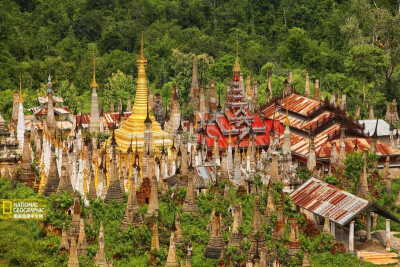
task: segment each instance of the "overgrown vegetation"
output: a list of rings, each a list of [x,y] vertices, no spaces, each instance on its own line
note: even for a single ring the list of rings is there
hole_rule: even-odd
[[[48,214],[47,219],[42,226],[36,221],[8,221],[0,223],[0,262],[10,266],[66,266],[68,259],[68,255],[63,256],[59,252],[60,236],[53,233],[48,226],[60,227],[62,222],[66,222],[68,228],[72,217],[65,211],[74,202],[70,194],[54,195],[48,198]],[[97,238],[100,220],[104,221],[105,240],[107,259],[113,259],[114,266],[146,266],[150,265],[151,222],[147,221],[146,225],[131,227],[124,232],[120,233],[119,228],[124,214],[125,204],[112,203],[107,205],[101,200],[90,201],[90,206],[84,209],[85,216],[92,212],[94,222],[92,227],[85,219],[85,229],[88,242],[88,255],[84,257],[79,257],[81,266],[93,266],[93,259],[98,248],[98,242]],[[210,188],[206,194],[200,194],[197,201],[200,211],[200,215],[181,214],[181,225],[185,243],[190,239],[193,246],[192,266],[217,266],[218,261],[205,258],[203,254],[209,238],[207,227],[213,207],[221,213],[225,226],[232,225],[232,218],[228,212],[229,202],[221,197],[215,198]],[[310,235],[307,230],[310,224],[302,215],[294,212],[288,197],[282,197],[282,185],[277,183],[274,187],[274,198],[277,204],[283,204],[284,217],[297,218],[300,231],[301,248],[311,250],[312,266],[335,266],[342,264],[358,265],[358,260],[349,254],[338,252],[332,256],[332,249],[335,243],[330,236],[320,233]],[[169,191],[168,195],[175,193],[176,198],[166,197],[160,197],[160,215],[158,220],[160,251],[155,252],[157,259],[157,264],[163,266],[167,258],[170,232],[175,212],[181,212],[180,193],[173,190]],[[289,229],[285,226],[285,236],[280,240],[272,240],[272,231],[276,218],[273,214],[271,224],[263,227],[268,248],[274,257],[279,257],[285,266],[295,266],[303,258],[303,252],[299,253],[298,258],[288,259],[285,255],[287,248],[285,244],[289,239]],[[246,194],[239,197],[236,193],[236,189],[230,188],[231,203],[241,202],[243,211],[243,223],[239,230],[246,236],[250,235],[253,216],[254,196]],[[0,181],[0,198],[44,198],[35,194],[31,188],[19,185],[13,190],[9,179],[3,178]],[[240,253],[236,248],[228,247],[224,264],[242,263],[246,256],[245,250],[250,248],[250,240],[243,241],[243,249]],[[185,260],[184,247],[177,246],[178,260]],[[226,245],[230,238],[229,230],[224,230],[223,234]],[[267,196],[265,192],[261,202],[261,210],[265,209]],[[217,190],[222,194],[224,186],[222,182]],[[148,207],[140,207],[140,212],[144,215]]]

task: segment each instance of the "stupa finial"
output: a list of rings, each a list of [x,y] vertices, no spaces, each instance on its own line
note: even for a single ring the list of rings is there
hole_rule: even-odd
[[[144,56],[143,48],[144,44],[144,39],[143,30],[142,28],[141,37],[141,47],[139,59],[142,60],[146,60]]]
[[[286,103],[286,119],[284,123],[285,127],[286,125],[290,126],[290,123],[288,113],[288,106]]]
[[[19,97],[19,102],[24,102],[23,98],[22,89],[22,75],[19,76],[20,80],[20,84]]]
[[[237,74],[241,71],[238,57],[238,38],[236,41],[236,57],[235,62],[233,67],[233,71],[236,75]]]
[[[93,65],[93,80],[91,84],[92,89],[93,88],[96,87],[97,89],[98,85],[96,81],[95,73],[96,61],[95,57],[94,52],[92,53],[93,59],[92,63]]]

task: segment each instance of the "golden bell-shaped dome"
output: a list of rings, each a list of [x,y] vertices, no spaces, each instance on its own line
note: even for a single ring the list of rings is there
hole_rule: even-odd
[[[119,151],[125,152],[128,150],[130,143],[132,137],[136,137],[138,141],[138,151],[141,152],[144,144],[145,121],[147,116],[147,109],[151,109],[148,103],[148,96],[146,74],[145,70],[147,62],[147,60],[144,56],[143,51],[143,34],[142,32],[141,45],[141,50],[139,58],[137,59],[138,67],[138,73],[137,86],[135,100],[132,110],[132,114],[121,124],[120,128],[115,131],[115,136]],[[163,131],[160,125],[155,119],[153,115],[149,114],[149,116],[152,122],[151,126],[152,134],[152,145],[153,149],[161,147],[164,139],[167,146],[172,143],[169,138],[169,132]]]

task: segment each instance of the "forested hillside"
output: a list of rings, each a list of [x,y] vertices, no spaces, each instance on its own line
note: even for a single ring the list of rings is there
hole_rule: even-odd
[[[242,71],[258,81],[261,102],[265,99],[267,72],[272,71],[272,89],[277,96],[281,93],[283,80],[293,71],[296,90],[300,92],[304,90],[305,71],[309,65],[311,78],[320,80],[322,89],[326,92],[346,92],[348,96],[348,108],[350,112],[358,105],[362,105],[362,114],[366,115],[366,105],[362,103],[364,99],[374,105],[376,115],[383,115],[387,101],[399,98],[400,68],[400,26],[399,3],[393,0],[355,0],[351,1],[317,0],[234,0],[230,1],[214,0],[63,0],[47,0],[17,1],[3,0],[0,5],[0,111],[7,120],[11,113],[13,91],[18,88],[18,76],[22,73],[25,108],[34,106],[36,97],[44,94],[48,73],[52,77],[55,93],[63,97],[66,105],[89,112],[92,74],[92,53],[97,57],[96,77],[98,81],[100,101],[107,110],[110,99],[120,97],[126,102],[127,95],[135,93],[136,63],[140,47],[140,34],[142,28],[144,33],[144,53],[148,60],[147,75],[152,92],[161,91],[164,97],[169,97],[173,83],[178,84],[180,103],[185,104],[190,87],[193,54],[199,57],[199,69],[204,83],[209,83],[212,78],[216,81],[217,91],[224,92],[226,79],[230,77],[235,55],[236,39],[239,43],[239,55]]]

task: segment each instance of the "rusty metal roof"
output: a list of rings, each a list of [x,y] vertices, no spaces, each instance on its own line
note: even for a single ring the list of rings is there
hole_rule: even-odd
[[[294,204],[303,208],[313,213],[324,217],[328,214],[331,221],[341,225],[345,225],[355,218],[359,213],[366,211],[373,211],[385,217],[400,223],[399,219],[387,211],[381,208],[376,204],[367,200],[358,197],[335,186],[325,183],[315,178],[311,178],[293,192],[291,194],[291,199]]]
[[[345,146],[346,154],[348,154],[355,151],[356,143],[358,151],[362,151],[366,148],[369,152],[371,148],[371,138],[363,138],[345,137]],[[376,146],[376,154],[381,157],[392,156],[400,156],[400,150],[395,147],[385,143],[378,140]],[[340,139],[330,140],[331,141],[324,142],[317,152],[317,156],[322,158],[331,156],[332,148],[335,144],[338,152],[340,149]]]
[[[48,97],[47,95],[43,97],[38,97],[37,100],[39,104],[44,105],[48,103]],[[54,102],[59,103],[63,103],[63,101],[62,97],[56,96],[54,96],[52,97]]]
[[[292,152],[303,158],[303,162],[309,156],[309,132],[311,127],[315,135],[314,142],[317,156],[317,160],[321,158],[330,158],[333,143],[335,142],[337,147],[337,151],[339,151],[339,145],[340,129],[343,118],[346,123],[346,137],[345,144],[346,154],[353,152],[357,139],[357,146],[359,150],[367,149],[370,150],[371,144],[371,139],[364,132],[364,126],[351,118],[346,116],[346,118],[341,117],[345,112],[341,114],[326,102],[319,101],[296,94],[290,94],[290,95],[268,106],[262,111],[265,117],[269,119],[273,118],[283,124],[286,119],[286,107],[288,110],[288,114],[290,123],[291,139],[291,146]],[[377,141],[377,155],[381,157],[389,156],[396,157],[400,154],[400,150],[381,141]],[[280,135],[280,142],[283,144],[284,137]]]
[[[295,94],[290,94],[290,95],[283,99],[279,101],[284,109],[288,108],[288,110],[294,113],[301,115],[305,117],[309,115],[312,112],[322,106],[322,102],[321,102],[317,100],[311,99],[301,95]],[[267,118],[273,115],[275,109],[275,104],[273,103],[264,110],[263,111],[263,112]]]

